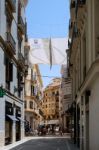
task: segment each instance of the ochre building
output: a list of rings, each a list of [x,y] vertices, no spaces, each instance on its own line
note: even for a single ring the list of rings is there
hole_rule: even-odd
[[[60,82],[60,78],[57,78],[53,79],[51,83],[44,89],[43,98],[42,105],[42,109],[44,113],[44,123],[47,124],[59,124],[59,92]]]

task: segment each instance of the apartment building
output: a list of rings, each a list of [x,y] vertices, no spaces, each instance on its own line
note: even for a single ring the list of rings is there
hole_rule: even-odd
[[[44,123],[48,125],[56,125],[58,124],[59,126],[59,93],[60,83],[61,79],[59,78],[54,78],[50,84],[44,89],[43,95],[42,108],[44,115]]]
[[[72,87],[73,89],[73,98],[74,104],[73,111],[75,115],[74,118],[74,124],[76,124],[76,127],[74,128],[75,140],[78,146],[82,150],[98,150],[99,148],[99,141],[98,143],[99,135],[99,99],[99,91],[98,93],[99,85],[99,75],[98,77],[99,69],[99,1],[97,0],[71,0],[70,3],[70,15],[71,15],[69,27],[69,38],[68,42],[69,48],[69,72],[71,76],[73,83]]]
[[[71,117],[70,113],[68,113],[69,108],[71,107],[72,101],[72,88],[71,90],[72,84],[71,79],[68,75],[68,72],[67,65],[62,65],[61,68],[61,77],[62,75],[60,90],[60,106],[61,104],[60,109],[60,117],[61,125],[63,128],[65,132],[69,132],[70,130],[71,121]]]
[[[24,55],[25,45],[26,40],[27,42],[26,31],[26,27],[25,8],[26,6],[28,1],[26,0],[21,0],[23,1],[17,0],[0,0],[0,147],[14,142],[23,139],[24,135],[24,78],[26,71],[26,67]]]
[[[42,94],[43,84],[40,72],[39,67],[38,65],[32,65],[34,66],[30,68],[29,66],[28,70],[28,74],[26,78],[25,79],[25,120],[28,122],[29,128],[33,129],[31,130],[33,131],[37,129],[39,124],[40,124],[40,122],[42,115],[41,110],[39,106],[40,102],[42,99]],[[29,130],[29,129],[25,129],[28,130]],[[27,130],[26,132],[28,132]]]

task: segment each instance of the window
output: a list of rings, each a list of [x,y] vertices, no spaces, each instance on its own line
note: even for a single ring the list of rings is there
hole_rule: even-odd
[[[59,102],[59,98],[56,98],[56,102]]]
[[[34,102],[30,101],[30,109],[33,109],[33,103]]]
[[[13,63],[11,62],[10,61],[6,56],[5,59],[5,75],[6,83],[6,87],[9,91],[10,89],[10,84],[12,80],[13,82]]]
[[[19,36],[18,39],[18,44],[19,53],[20,55],[21,51],[22,40]],[[19,57],[19,56],[18,55],[18,57]]]
[[[31,69],[31,80],[33,80],[33,69]]]
[[[22,5],[21,7],[21,2],[19,0],[18,7],[18,16],[21,16],[21,11]]]
[[[24,101],[24,107],[26,110],[27,106],[27,101]]]
[[[59,96],[59,92],[57,90],[56,95],[57,96]]]
[[[37,77],[36,72],[34,72],[33,75],[33,80],[35,81]]]
[[[17,75],[18,85],[18,96],[21,97],[21,93],[23,89],[22,85],[23,77],[21,73],[21,72],[18,71]]]
[[[55,94],[55,92],[52,92],[53,97]]]
[[[35,86],[31,85],[31,96],[34,96],[34,87]]]

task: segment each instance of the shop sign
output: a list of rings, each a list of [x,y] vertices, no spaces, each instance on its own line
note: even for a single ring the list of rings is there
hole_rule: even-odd
[[[1,87],[0,88],[0,97],[2,97],[6,94],[5,90]]]

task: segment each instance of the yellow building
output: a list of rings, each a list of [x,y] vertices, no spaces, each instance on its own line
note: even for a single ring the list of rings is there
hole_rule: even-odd
[[[42,106],[44,114],[44,123],[49,124],[59,124],[59,94],[60,82],[60,78],[56,78],[52,80],[52,83],[47,86],[44,91],[43,96],[44,96],[43,99]]]
[[[26,125],[28,124],[29,127],[27,128],[31,127],[32,130],[36,130],[39,124],[40,118],[41,117],[40,112],[39,105],[40,101],[42,98],[42,89],[43,85],[39,69],[38,65],[34,65],[32,69],[30,67],[28,70],[28,74],[25,80],[25,119],[27,124]]]

